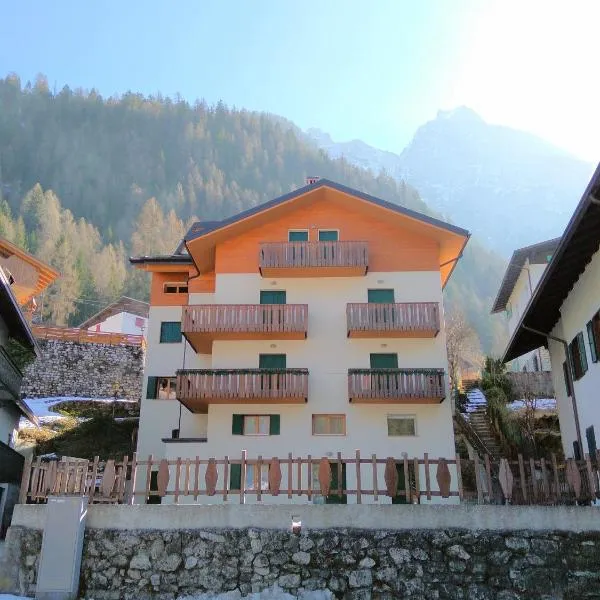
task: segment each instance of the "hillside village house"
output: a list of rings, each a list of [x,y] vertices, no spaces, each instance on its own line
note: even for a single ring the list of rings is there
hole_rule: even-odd
[[[149,307],[148,303],[135,299],[124,296],[107,306],[97,313],[87,319],[79,325],[79,329],[86,329],[92,332],[99,332],[118,333],[128,335],[145,335],[147,331],[147,326]]]
[[[238,456],[246,449],[249,457],[297,456],[336,457],[338,452],[349,458],[358,449],[366,456],[410,456],[455,457],[447,365],[442,292],[469,238],[468,231],[332,182],[321,178],[299,189],[220,222],[194,223],[174,255],[132,258],[133,265],[152,273],[147,352],[137,456],[174,459]],[[265,486],[268,473],[247,468],[245,490]],[[230,489],[240,489],[240,471],[232,466],[229,478]],[[350,488],[356,473],[341,473]],[[337,471],[331,473],[336,487]]]
[[[518,325],[532,295],[555,251],[560,241],[560,237],[516,250],[510,260],[492,309],[492,313],[505,312],[508,324],[509,336],[513,334]],[[551,370],[550,359],[547,348],[541,346],[511,361],[510,366],[511,371],[523,371],[534,372]]]
[[[597,448],[596,433],[600,427],[600,197],[600,165],[594,174],[529,302],[520,316],[504,355],[505,362],[524,355],[544,344],[548,345],[564,450],[566,456],[577,456],[588,453],[594,456]]]

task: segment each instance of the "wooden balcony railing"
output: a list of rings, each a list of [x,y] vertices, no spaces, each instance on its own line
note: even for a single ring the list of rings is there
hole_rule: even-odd
[[[235,305],[196,305],[184,307],[183,314],[183,332],[197,352],[210,353],[213,340],[287,339],[306,339],[308,322],[308,306],[304,304],[265,304]]]
[[[20,391],[23,375],[19,369],[12,360],[4,348],[0,348],[0,385],[6,390],[15,398],[20,398]]]
[[[443,369],[349,369],[348,376],[349,399],[352,403],[413,403],[417,404],[440,403],[445,397],[444,373]]]
[[[253,404],[276,403],[306,403],[308,396],[308,369],[218,369],[206,370],[177,370],[176,396],[191,412],[206,413],[209,404]]]
[[[417,303],[395,303],[391,304],[377,303],[347,303],[347,328],[349,337],[435,337],[439,331],[440,326],[438,302],[419,302]]]
[[[368,243],[361,241],[324,241],[322,242],[296,242],[262,243],[259,252],[259,268],[262,275],[266,277],[284,276],[289,277],[336,276],[345,276],[364,275],[368,268]]]

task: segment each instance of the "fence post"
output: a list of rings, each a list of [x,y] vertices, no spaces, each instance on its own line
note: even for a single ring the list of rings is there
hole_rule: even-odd
[[[32,464],[33,460],[32,455],[26,458],[23,470],[21,481],[20,492],[18,502],[24,505],[27,501],[28,490],[30,481]]]
[[[524,466],[523,457],[521,453],[518,454],[519,471],[521,486],[523,497],[524,502],[527,503],[528,499],[528,494],[526,485],[525,474],[525,470]]]
[[[371,460],[372,462],[373,484],[374,497],[374,501],[378,501],[378,483],[377,478],[378,474],[376,454],[372,454]]]
[[[407,503],[412,503],[412,495],[411,491],[409,469],[408,460],[408,456],[406,452],[403,452],[403,467],[405,479],[405,496]]]
[[[130,468],[131,468],[131,490],[130,497],[128,500],[128,504],[134,505],[135,501],[135,495],[137,464],[137,453],[134,452],[132,456],[132,460]]]
[[[429,462],[428,453],[424,453],[424,462],[425,474],[426,490],[427,500],[430,501],[432,497],[431,492],[430,479]]]
[[[224,478],[223,487],[223,500],[227,501],[228,484],[229,470],[229,460],[228,456],[224,456],[224,465],[223,480]],[[198,493],[198,480],[199,460],[199,456],[196,457],[195,486],[194,493],[196,502]]]
[[[456,462],[457,482],[458,492],[459,496],[459,500],[462,501],[463,499],[463,485],[462,481],[461,462],[460,455],[456,453],[455,458]]]
[[[487,479],[488,497],[490,503],[492,502],[493,494],[490,459],[487,453],[484,458],[485,460],[486,475]]]
[[[245,496],[246,472],[247,466],[246,462],[247,454],[246,450],[243,449],[241,459],[241,467],[240,472],[241,470],[240,493],[240,504],[244,504]]]
[[[474,467],[475,477],[477,492],[478,504],[483,504],[483,493],[481,485],[480,474],[480,470],[479,457],[475,452],[473,463],[474,461]]]
[[[360,456],[360,452],[357,448],[356,453],[356,468],[357,490],[357,504],[362,504],[361,489],[361,467]]]

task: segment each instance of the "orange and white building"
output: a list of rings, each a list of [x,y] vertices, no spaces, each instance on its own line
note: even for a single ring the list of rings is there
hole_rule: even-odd
[[[193,225],[173,255],[131,258],[131,263],[152,274],[145,375],[137,451],[139,459],[239,456],[245,449],[249,456],[324,456],[353,455],[358,448],[366,456],[417,456],[454,457],[455,453],[448,375],[442,292],[470,236],[466,230],[321,178],[293,192],[219,222],[200,222]],[[266,477],[249,469],[246,475],[246,490]],[[347,486],[352,487],[352,473],[347,473]]]

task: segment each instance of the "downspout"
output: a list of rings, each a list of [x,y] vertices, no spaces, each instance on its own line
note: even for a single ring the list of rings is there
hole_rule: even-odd
[[[564,348],[567,366],[567,372],[569,380],[569,386],[571,390],[571,394],[576,430],[577,441],[579,446],[580,453],[583,457],[583,449],[580,426],[575,392],[573,366],[569,358],[568,343],[564,340],[555,336],[527,326],[522,324],[522,328],[535,334],[543,336],[550,340],[562,343]]]

